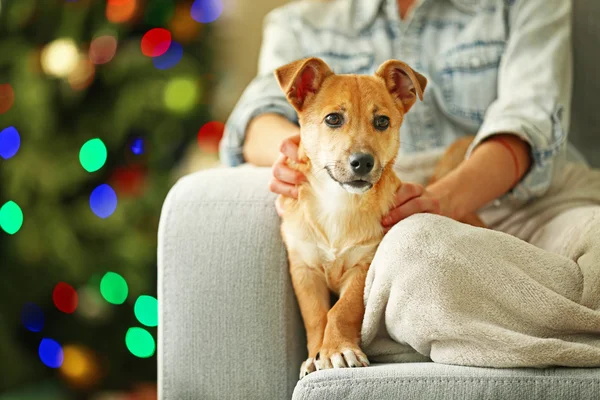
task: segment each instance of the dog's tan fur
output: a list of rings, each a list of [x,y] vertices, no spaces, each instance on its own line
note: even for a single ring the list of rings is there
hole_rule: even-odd
[[[301,367],[300,378],[316,369],[336,367],[368,366],[368,359],[359,347],[361,325],[364,311],[363,294],[366,275],[377,248],[384,234],[380,219],[394,206],[394,197],[401,183],[392,169],[400,143],[398,134],[404,115],[422,95],[427,83],[425,78],[400,61],[391,60],[383,64],[374,76],[335,75],[321,59],[311,58],[289,64],[278,69],[275,74],[290,103],[298,112],[301,129],[300,163],[287,162],[291,167],[302,172],[308,180],[299,186],[298,199],[280,196],[277,200],[283,209],[281,231],[288,253],[292,282],[304,321],[307,335],[308,358]],[[355,152],[367,152],[374,155],[374,166],[369,178],[372,188],[361,194],[352,193],[344,189],[342,183],[352,180],[352,172],[348,165],[348,157]],[[344,124],[337,128],[328,127],[323,121],[329,113],[339,113],[344,116]],[[373,119],[381,115],[389,117],[389,128],[383,132],[374,128]],[[457,165],[453,157],[445,157],[447,166],[439,168],[437,179]],[[330,309],[330,290],[340,297]]]

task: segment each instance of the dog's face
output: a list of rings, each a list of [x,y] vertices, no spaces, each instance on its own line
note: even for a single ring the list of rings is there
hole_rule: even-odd
[[[381,65],[374,76],[348,75],[335,75],[321,59],[311,58],[285,65],[274,72],[289,101],[298,112],[301,128],[301,139],[306,154],[310,159],[315,172],[326,171],[330,178],[352,193],[363,193],[371,189],[380,178],[385,167],[395,159],[400,144],[399,131],[404,115],[423,94],[427,82],[425,78],[400,61],[391,60]]]

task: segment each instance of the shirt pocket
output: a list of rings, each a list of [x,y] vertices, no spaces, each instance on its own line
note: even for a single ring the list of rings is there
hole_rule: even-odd
[[[468,129],[477,130],[482,124],[486,110],[497,97],[498,77],[498,69],[505,45],[505,41],[492,41],[488,42],[476,41],[475,42],[457,45],[441,53],[435,65],[434,71],[435,77],[438,82],[440,90],[438,94],[442,97],[441,106],[451,118]]]
[[[364,52],[358,53],[346,53],[326,51],[324,52],[319,52],[309,55],[312,57],[317,57],[323,60],[332,70],[335,74],[369,74],[373,72],[374,58],[373,54]]]

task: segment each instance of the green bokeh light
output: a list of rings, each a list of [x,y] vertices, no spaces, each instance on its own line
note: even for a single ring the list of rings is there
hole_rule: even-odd
[[[12,235],[19,231],[22,226],[23,222],[23,214],[21,209],[14,201],[9,201],[0,208],[0,227],[7,233]]]
[[[100,291],[102,295],[106,301],[112,304],[123,304],[127,298],[128,292],[128,286],[124,278],[120,275],[116,273],[112,272],[107,272],[103,277],[100,283]]]
[[[155,352],[156,347],[155,340],[149,332],[142,328],[137,327],[133,327],[128,329],[125,339],[126,345],[128,349],[131,353],[137,357],[142,358],[147,358],[152,356]]]
[[[190,78],[175,78],[168,83],[165,88],[163,100],[165,105],[169,110],[180,113],[186,113],[193,109],[198,100],[199,93],[198,86],[195,80]]]
[[[103,167],[107,159],[107,150],[105,145],[100,138],[96,138],[88,141],[81,147],[79,155],[80,162],[82,166],[86,171],[90,172],[94,172],[98,170]]]
[[[143,295],[137,299],[134,308],[134,312],[136,317],[141,324],[151,327],[156,327],[158,324],[158,304],[157,299],[151,296]]]

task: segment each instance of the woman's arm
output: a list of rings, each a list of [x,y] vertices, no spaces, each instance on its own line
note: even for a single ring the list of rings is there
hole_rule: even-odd
[[[467,160],[454,171],[426,189],[418,185],[408,184],[402,185],[396,197],[396,206],[382,222],[387,229],[402,219],[419,212],[429,212],[459,218],[510,192],[512,198],[525,201],[541,196],[548,190],[558,159],[565,151],[571,101],[572,81],[571,2],[562,0],[515,0],[507,4],[506,22],[510,25],[510,33],[501,60],[498,73],[498,97],[486,111],[485,118],[467,154]],[[509,145],[510,150],[505,147],[503,142]]]
[[[299,134],[300,130],[298,126],[279,114],[268,113],[257,116],[249,123],[243,148],[243,156],[246,161],[257,166],[272,166],[280,156],[281,145],[284,140],[294,135]]]
[[[454,170],[425,189],[422,185],[410,183],[403,183],[396,195],[396,206],[382,219],[382,224],[386,231],[399,221],[414,214],[425,212],[443,215],[460,221],[465,215],[475,212],[483,206],[506,193],[526,174],[531,165],[531,159],[529,145],[518,137],[511,134],[498,134],[481,143],[473,152],[470,158],[463,162]]]
[[[287,101],[275,78],[273,71],[279,67],[302,57],[303,53],[298,43],[296,33],[290,28],[288,11],[284,8],[279,8],[271,12],[265,17],[263,39],[259,58],[258,73],[245,90],[232,112],[227,122],[223,138],[220,144],[220,156],[223,163],[230,166],[236,166],[245,162],[263,166],[272,165],[277,157],[276,152],[283,139],[291,135],[295,126],[293,122],[297,120],[297,115],[294,109]]]
[[[481,143],[473,152],[470,158],[459,165],[459,167],[438,181],[429,186],[427,190],[440,200],[440,214],[459,220],[466,215],[476,211],[491,201],[507,193],[526,173],[530,169],[531,159],[529,145],[515,135],[496,135]]]

